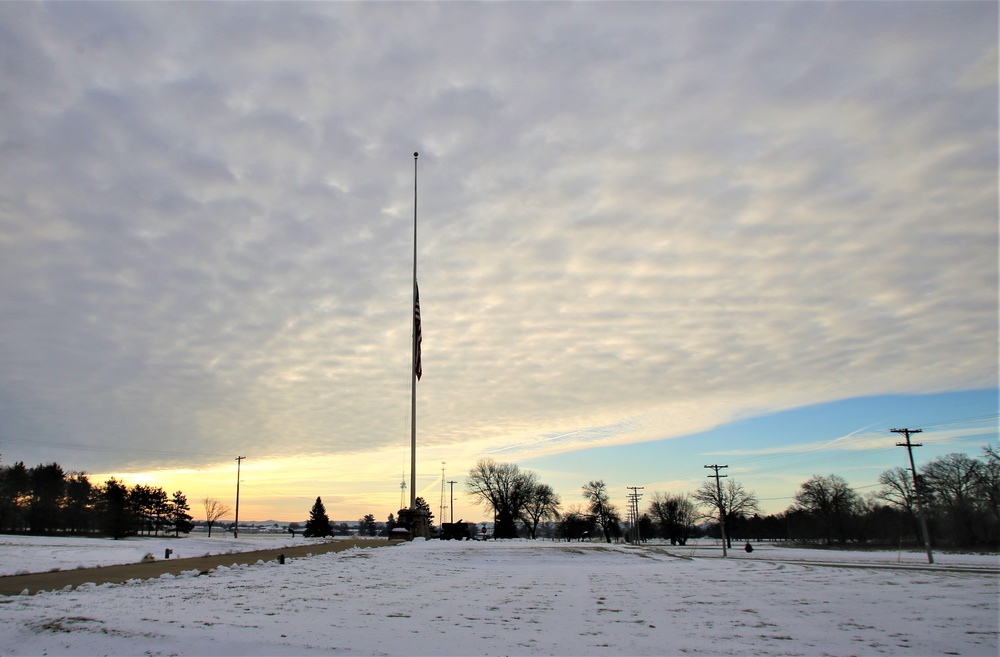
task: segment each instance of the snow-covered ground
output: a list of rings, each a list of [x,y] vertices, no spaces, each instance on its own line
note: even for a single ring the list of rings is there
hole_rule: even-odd
[[[76,590],[0,598],[0,655],[293,655],[316,654],[409,655],[982,655],[998,655],[998,560],[996,556],[938,555],[934,569],[915,569],[927,563],[923,553],[818,551],[762,546],[750,554],[735,549],[726,561],[713,543],[683,548],[544,542],[425,542],[325,554],[302,559],[220,568],[200,577],[197,573],[118,585],[86,585]],[[82,557],[92,549],[55,544],[11,545],[15,538],[0,546],[0,561],[39,553],[38,563],[73,568],[99,556]],[[281,546],[278,537],[241,537],[217,551]],[[174,556],[202,556],[208,538],[173,539]],[[137,552],[162,552],[152,539],[136,539]],[[840,563],[851,567],[827,567],[817,562]],[[282,537],[290,545],[304,540]]]
[[[294,538],[289,534],[242,534],[238,539],[218,530],[211,538],[204,534],[192,534],[182,538],[164,537],[133,537],[121,540],[98,538],[0,535],[0,576],[133,563],[139,563],[148,552],[158,559],[165,558],[165,549],[172,549],[172,559],[242,552],[302,545],[327,539],[305,539],[300,534]]]

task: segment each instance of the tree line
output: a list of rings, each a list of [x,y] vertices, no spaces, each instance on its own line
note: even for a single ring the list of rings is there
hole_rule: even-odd
[[[703,534],[720,539],[724,528],[728,542],[758,540],[809,542],[830,545],[896,544],[923,545],[918,512],[925,512],[932,544],[947,547],[997,546],[1000,542],[1000,451],[988,445],[977,458],[955,452],[929,461],[918,469],[916,485],[909,469],[893,468],[880,473],[877,488],[863,493],[852,488],[844,478],[834,474],[813,476],[801,485],[786,511],[762,516],[757,495],[732,477],[709,479],[692,492],[675,493],[651,492],[645,508],[623,512],[613,502],[604,480],[593,480],[580,487],[582,502],[563,509],[560,497],[534,473],[510,464],[482,458],[470,471],[466,481],[466,493],[494,514],[494,538],[538,537],[543,536],[568,540],[601,539],[605,541],[663,539],[680,546]]]
[[[114,478],[95,486],[83,472],[66,472],[59,464],[54,463],[27,468],[22,461],[8,466],[0,466],[0,533],[50,534],[55,533],[88,534],[100,533],[117,539],[132,535],[188,534],[194,526],[186,496],[179,490],[168,496],[162,488],[137,484],[129,487]]]
[[[345,523],[335,524],[331,523],[326,507],[321,498],[317,497],[311,509],[303,531],[303,537],[325,537],[350,534],[349,526]],[[394,515],[390,513],[385,523],[376,521],[374,514],[365,514],[358,522],[358,535],[372,537],[381,536],[385,537],[390,535],[397,522]],[[415,497],[415,507],[422,510],[427,514],[429,522],[433,522],[433,514],[428,503],[421,497]]]

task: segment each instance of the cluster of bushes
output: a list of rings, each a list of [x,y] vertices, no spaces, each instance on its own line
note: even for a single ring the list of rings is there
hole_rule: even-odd
[[[116,538],[139,534],[188,533],[193,527],[192,518],[186,497],[180,490],[170,496],[161,488],[136,484],[130,488],[114,478],[95,486],[84,473],[67,473],[56,463],[27,468],[21,461],[12,465],[0,467],[0,532],[43,534],[60,533],[83,534],[101,533]]]

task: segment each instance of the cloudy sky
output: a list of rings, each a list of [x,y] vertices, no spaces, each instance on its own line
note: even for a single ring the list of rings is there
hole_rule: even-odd
[[[883,435],[894,422],[980,423],[939,441],[987,436],[949,450],[973,452],[997,435],[997,3],[330,3],[1,3],[0,26],[0,459],[150,480],[195,499],[232,496],[241,454],[248,517],[302,517],[319,494],[337,519],[396,510],[409,457],[410,330],[415,151],[419,151],[418,263],[423,323],[423,378],[418,385],[418,491],[438,507],[442,461],[454,480],[484,455],[533,467],[557,481],[569,502],[590,478],[655,489],[689,476],[696,484],[703,464],[773,450],[767,419],[816,408],[782,444],[822,446],[841,436]],[[624,472],[643,444],[671,463],[668,471]],[[874,398],[934,412],[882,416],[849,402]],[[804,466],[783,469],[787,496],[814,471]],[[719,431],[757,421],[736,449]]]

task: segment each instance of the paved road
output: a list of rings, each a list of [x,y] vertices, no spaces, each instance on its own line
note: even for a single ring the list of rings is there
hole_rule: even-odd
[[[26,590],[30,593],[62,589],[68,586],[74,588],[86,583],[119,583],[134,579],[150,579],[157,578],[166,573],[177,575],[185,571],[195,570],[207,572],[219,566],[254,564],[259,560],[268,561],[278,560],[282,553],[286,559],[299,558],[358,547],[379,547],[394,544],[387,540],[338,540],[314,544],[231,554],[223,554],[190,558],[163,560],[145,563],[127,564],[81,569],[0,577],[0,595],[7,596],[18,595]]]

